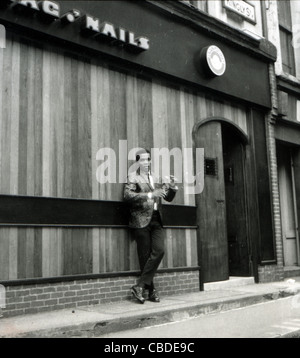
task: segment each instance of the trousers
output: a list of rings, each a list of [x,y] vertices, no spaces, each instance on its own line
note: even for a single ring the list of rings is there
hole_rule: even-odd
[[[164,255],[164,233],[160,219],[159,212],[154,211],[152,218],[149,224],[146,228],[139,229],[135,229],[135,237],[137,246],[137,250],[139,262],[141,273],[138,283],[139,286],[152,289],[154,288],[153,279],[158,267],[162,260]]]

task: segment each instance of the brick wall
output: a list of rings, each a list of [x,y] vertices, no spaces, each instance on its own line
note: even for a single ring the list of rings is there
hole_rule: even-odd
[[[132,299],[130,291],[130,287],[136,283],[136,276],[128,276],[124,277],[102,278],[55,283],[13,286],[6,286],[6,308],[1,309],[4,317],[42,312],[91,305],[98,305],[102,303],[110,303],[119,301]],[[161,297],[168,295],[199,291],[199,271],[184,271],[178,272],[158,273],[155,280],[156,288],[159,290]]]
[[[259,266],[258,269],[259,283],[264,283],[271,282],[280,281],[284,280],[284,273],[283,266],[279,265],[265,265],[263,266]]]
[[[282,230],[281,225],[280,202],[278,182],[277,163],[276,147],[275,132],[276,120],[278,113],[278,106],[277,83],[274,66],[270,63],[269,67],[270,85],[272,108],[266,119],[267,120],[266,129],[267,144],[270,172],[271,192],[273,217],[275,244],[275,253],[277,265],[269,265],[259,266],[258,269],[259,282],[266,282],[279,281],[284,279],[283,262]]]

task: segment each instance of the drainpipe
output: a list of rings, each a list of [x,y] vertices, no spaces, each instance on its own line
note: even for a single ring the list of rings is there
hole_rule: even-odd
[[[279,188],[278,183],[277,164],[276,147],[275,132],[275,128],[277,116],[278,103],[277,92],[277,83],[274,64],[269,64],[270,84],[272,103],[272,109],[267,117],[267,141],[269,156],[271,187],[271,194],[273,210],[274,236],[277,266],[282,272],[282,280],[283,278],[283,261],[282,238],[282,233],[281,218],[280,209]]]

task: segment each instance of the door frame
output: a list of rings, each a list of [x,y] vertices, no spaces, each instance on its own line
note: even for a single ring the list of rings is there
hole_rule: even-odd
[[[249,234],[248,206],[248,184],[246,178],[246,172],[247,150],[250,146],[250,142],[248,134],[241,128],[235,123],[231,120],[227,118],[218,116],[212,116],[198,121],[194,126],[192,131],[192,135],[194,158],[194,168],[196,168],[196,135],[199,129],[200,131],[202,126],[210,122],[217,121],[223,124],[229,125],[232,130],[238,135],[244,148],[244,153],[245,157],[243,162],[245,182],[244,188],[245,198],[245,211],[246,219],[247,241],[249,252],[249,256],[250,276],[256,276],[255,268],[253,264],[253,256],[255,256],[255,253],[253,253],[252,238]],[[200,268],[200,288],[203,289],[203,278],[201,256],[202,258],[201,241],[198,228],[197,239],[198,261],[198,265]],[[196,198],[196,206],[197,204],[197,196],[202,195],[197,193]]]
[[[248,257],[247,260],[247,273],[245,277],[250,277],[252,273],[251,260],[250,258],[251,248],[249,230],[250,230],[249,225],[248,199],[247,189],[246,170],[246,161],[247,157],[246,152],[246,145],[244,141],[245,140],[241,140],[241,136],[235,133],[235,138],[236,144],[239,148],[238,149],[240,156],[242,175],[242,179],[241,183],[242,187],[242,193],[244,204],[244,217],[245,221],[244,226],[246,238],[247,252]],[[230,141],[231,138],[224,136],[223,128],[226,127],[229,129],[229,135],[234,134],[233,127],[228,125],[228,123],[222,123],[222,144],[224,150],[224,139]],[[228,206],[227,197],[225,194],[226,206],[226,218],[228,213]],[[225,192],[226,194],[226,180],[224,177]],[[224,159],[223,161],[224,169],[225,171],[226,164]],[[229,274],[231,270],[229,262]],[[227,222],[227,231],[228,229],[228,220]],[[224,151],[222,156],[224,157]],[[232,276],[236,276],[233,273]],[[245,276],[242,273],[241,276]],[[229,240],[228,243],[229,246]]]

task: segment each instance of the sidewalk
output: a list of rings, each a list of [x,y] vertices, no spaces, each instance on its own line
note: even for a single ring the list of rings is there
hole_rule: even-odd
[[[240,286],[221,286],[215,290],[172,296],[163,296],[160,303],[154,303],[147,300],[143,305],[132,300],[115,303],[61,310],[38,314],[19,316],[8,318],[0,318],[0,338],[22,337],[27,338],[46,338],[97,337],[108,333],[137,328],[178,321],[192,317],[234,309],[298,294],[300,294],[300,276],[285,281],[261,284],[251,284]]]

